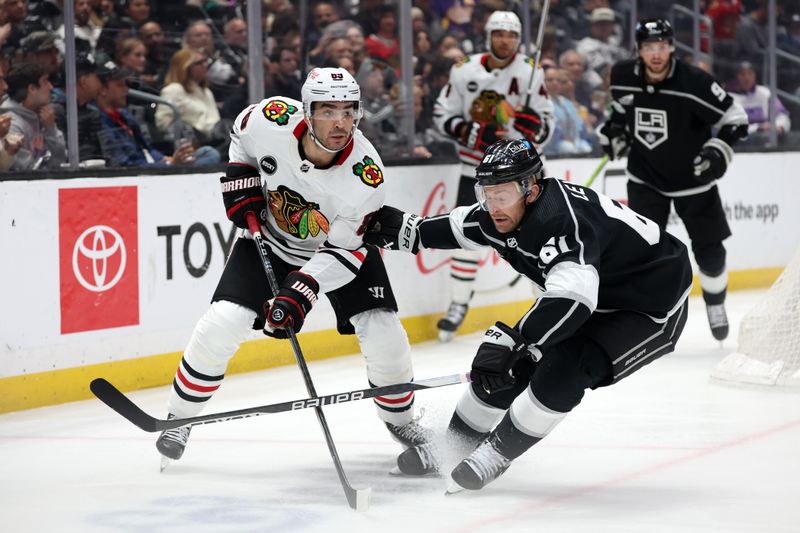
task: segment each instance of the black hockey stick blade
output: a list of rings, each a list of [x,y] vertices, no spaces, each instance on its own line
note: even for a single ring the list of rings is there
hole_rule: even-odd
[[[329,405],[371,398],[388,394],[397,394],[470,382],[469,373],[446,376],[411,382],[346,392],[255,407],[186,418],[158,419],[146,413],[111,383],[100,377],[91,382],[90,389],[98,399],[145,432],[158,432],[179,427],[207,424],[282,412],[311,408],[318,408]]]

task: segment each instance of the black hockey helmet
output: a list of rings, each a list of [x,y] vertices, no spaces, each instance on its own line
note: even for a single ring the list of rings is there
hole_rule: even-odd
[[[654,19],[645,19],[638,22],[635,29],[635,39],[638,48],[643,42],[660,41],[665,40],[672,44],[674,37],[673,29],[669,21],[665,19]]]
[[[529,195],[532,187],[543,175],[543,163],[535,147],[530,141],[522,139],[506,139],[495,142],[487,149],[475,172],[477,181],[475,188],[477,198],[482,208],[487,209],[486,200],[486,187],[512,182],[516,182],[519,186],[519,190],[523,198]]]

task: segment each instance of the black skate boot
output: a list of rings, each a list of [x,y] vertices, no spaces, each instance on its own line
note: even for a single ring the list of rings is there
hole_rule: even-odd
[[[156,445],[157,449],[166,460],[162,460],[162,470],[168,465],[170,460],[177,460],[181,458],[184,452],[191,430],[191,426],[185,426],[163,431],[157,440]],[[168,420],[176,417],[170,413],[167,418]]]
[[[420,476],[437,473],[441,462],[439,455],[440,451],[434,442],[428,442],[416,446],[410,447],[402,452],[397,459],[397,465],[399,473],[411,476]]]
[[[710,329],[715,339],[722,341],[727,338],[729,331],[729,324],[724,304],[709,305],[707,304],[706,308]]]
[[[490,437],[483,441],[471,454],[455,467],[451,474],[453,483],[447,490],[448,495],[465,489],[472,490],[479,490],[503,474],[511,464],[511,460],[498,451],[494,443],[494,439]]]
[[[414,419],[404,425],[400,426],[391,424],[387,422],[385,423],[391,434],[394,439],[405,447],[410,448],[420,445],[430,441],[433,435],[432,431],[424,427],[418,423],[418,419]]]
[[[468,309],[468,304],[461,304],[452,302],[449,307],[447,314],[437,322],[437,327],[439,330],[439,340],[444,343],[449,342],[454,338],[456,332],[463,322]]]

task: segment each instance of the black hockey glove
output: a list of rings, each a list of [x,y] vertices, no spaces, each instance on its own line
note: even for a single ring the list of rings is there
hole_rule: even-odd
[[[514,385],[515,379],[511,371],[517,361],[523,357],[530,357],[530,353],[527,348],[527,342],[520,332],[500,322],[496,322],[495,326],[489,328],[484,335],[484,341],[479,347],[472,364],[471,381],[478,384],[488,394],[508,389]]]
[[[629,133],[624,125],[608,121],[597,130],[598,137],[601,147],[608,156],[610,160],[620,159],[628,154],[632,141]]]
[[[530,107],[524,107],[516,112],[513,127],[522,134],[525,138],[538,143],[542,139],[546,137],[548,132],[547,124],[543,119],[540,114]]]
[[[296,334],[301,330],[306,316],[318,299],[319,285],[312,277],[299,271],[294,271],[289,273],[281,285],[278,293],[267,312],[267,323],[264,329],[265,334],[278,338],[288,338],[285,327],[291,327]]]
[[[718,179],[722,178],[733,156],[733,149],[726,143],[718,138],[710,138],[703,146],[700,152],[693,160],[694,170],[694,174],[697,180],[704,184],[710,183]]]
[[[363,239],[366,243],[375,245],[386,249],[406,251],[416,254],[419,250],[419,234],[417,228],[418,224],[422,221],[422,217],[414,214],[404,212],[391,206],[384,206],[374,213]]]
[[[459,124],[456,128],[456,133],[460,143],[465,147],[483,152],[491,145],[503,138],[504,130],[499,129],[498,125],[493,123],[485,123],[474,121],[466,121]]]
[[[254,212],[260,223],[266,222],[267,205],[261,185],[260,176],[250,176],[238,177],[224,176],[220,177],[223,200],[228,218],[239,228],[248,229],[248,225],[245,214],[250,211]]]

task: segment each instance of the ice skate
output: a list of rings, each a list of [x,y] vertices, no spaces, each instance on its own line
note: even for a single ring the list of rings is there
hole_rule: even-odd
[[[511,464],[511,460],[500,453],[495,446],[491,438],[483,441],[471,454],[455,467],[451,474],[453,483],[447,490],[448,494],[458,492],[462,489],[479,490],[503,474]]]
[[[396,475],[420,476],[438,473],[441,462],[441,452],[438,446],[433,442],[427,442],[404,450],[397,458],[397,469],[391,472]]]
[[[456,332],[463,322],[468,309],[468,304],[461,304],[452,302],[449,307],[447,314],[437,322],[437,327],[439,330],[439,340],[444,343],[449,342],[454,338]]]
[[[183,426],[162,432],[156,442],[156,447],[163,457],[161,463],[161,472],[169,465],[172,460],[177,460],[181,458],[184,452],[191,430],[191,426]],[[169,420],[176,417],[170,413],[167,418]]]
[[[706,308],[709,325],[713,336],[717,340],[722,341],[727,338],[729,331],[729,325],[727,315],[724,304],[718,304],[714,305],[707,305]]]
[[[406,424],[401,426],[394,425],[387,422],[385,423],[391,434],[394,439],[405,447],[410,448],[429,442],[433,436],[432,431],[424,427],[418,423],[419,417],[412,420]]]

